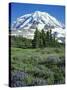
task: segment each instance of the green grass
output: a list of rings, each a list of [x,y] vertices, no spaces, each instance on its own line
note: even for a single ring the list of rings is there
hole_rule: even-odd
[[[45,80],[47,83],[48,84],[60,84],[65,82],[64,77],[65,79],[65,71],[62,70],[62,66],[64,70],[65,65],[64,67],[65,58],[63,57],[65,57],[64,54],[65,54],[64,47],[56,48],[47,48],[49,47],[41,49],[40,48],[36,49],[27,49],[15,48],[11,47],[11,71],[16,72],[14,71],[19,71],[28,73],[29,74],[29,78],[25,78],[26,83],[29,83],[30,85],[34,85],[31,83],[35,82],[36,79],[37,81],[36,85],[45,84]],[[56,62],[57,59],[57,64]]]

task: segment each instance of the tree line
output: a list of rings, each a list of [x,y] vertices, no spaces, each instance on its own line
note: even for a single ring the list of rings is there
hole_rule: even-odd
[[[36,27],[35,33],[34,31],[34,36],[33,40],[25,38],[21,36],[10,36],[11,40],[11,45],[12,47],[25,48],[40,48],[51,47],[55,47],[59,46],[59,44],[54,33],[52,36],[52,30],[51,29],[45,32],[44,32],[43,28],[40,32]]]
[[[58,40],[57,42],[56,36],[54,33],[52,36],[52,30],[51,29],[45,32],[44,32],[43,28],[40,33],[39,31],[36,27],[36,30],[34,34],[34,39],[32,40],[32,44],[34,48],[38,48],[49,47],[54,47],[59,45]]]

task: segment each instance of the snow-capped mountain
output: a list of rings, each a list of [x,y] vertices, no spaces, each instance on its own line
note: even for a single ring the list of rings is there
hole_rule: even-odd
[[[59,42],[63,42],[65,37],[65,31],[63,23],[62,25],[61,22],[56,19],[56,18],[45,12],[36,11],[33,13],[24,15],[18,18],[17,19],[17,20],[12,23],[11,30],[11,35],[22,35],[24,37],[33,39],[32,38],[34,37],[34,33],[37,27],[40,32],[42,29],[44,29],[44,31],[50,30],[51,29],[52,30],[52,34],[56,34],[56,38],[57,37]]]

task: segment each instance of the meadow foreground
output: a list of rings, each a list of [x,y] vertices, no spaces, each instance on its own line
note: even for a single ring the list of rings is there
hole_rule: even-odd
[[[48,47],[44,48],[30,49],[26,49],[11,47],[11,85],[12,87],[27,86],[43,85],[47,85],[60,84],[64,84],[65,82],[65,51],[63,45],[62,47],[58,48],[60,47],[54,48]]]

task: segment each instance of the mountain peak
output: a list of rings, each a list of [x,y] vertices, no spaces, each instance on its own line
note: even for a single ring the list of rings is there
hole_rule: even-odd
[[[42,11],[35,11],[35,13],[40,13]]]
[[[41,13],[48,14],[47,12],[40,11],[36,11],[32,13],[34,13],[43,14]]]
[[[13,29],[16,30],[21,29],[19,30],[24,29],[28,29],[32,28],[33,29],[37,27],[39,27],[39,25],[44,27],[43,28],[43,29],[47,29],[51,28],[60,27],[62,28],[62,26],[60,22],[54,17],[47,13],[47,12],[36,11],[33,13],[24,15],[18,18],[17,19],[12,25],[12,31]],[[42,29],[42,28],[41,27],[41,29]]]
[[[52,32],[52,33],[57,32],[57,37],[61,37],[59,36],[64,37],[64,34],[65,32],[63,28],[63,24],[60,23],[56,18],[52,16],[48,13],[47,12],[35,11],[35,12],[28,14],[26,14],[18,18],[17,19],[12,25],[11,29],[12,31],[12,35],[23,35],[25,37],[29,38],[33,38],[34,33],[37,27],[40,32],[43,28],[45,30],[43,31],[50,30],[51,28]]]

